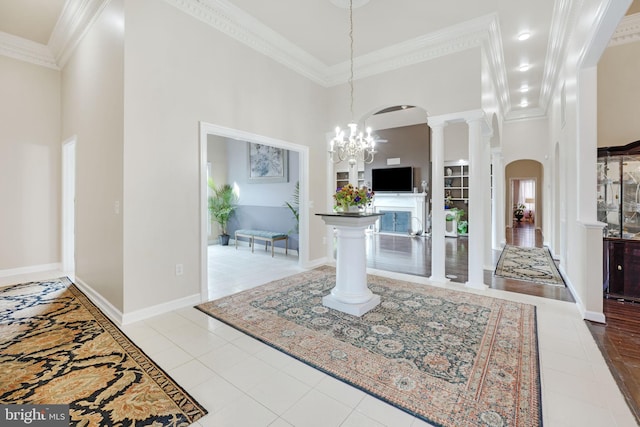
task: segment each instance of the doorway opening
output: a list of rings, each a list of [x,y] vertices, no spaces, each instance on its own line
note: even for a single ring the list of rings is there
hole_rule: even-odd
[[[297,144],[208,123],[200,122],[200,225],[201,277],[201,297],[203,301],[207,301],[209,292],[208,249],[210,229],[210,218],[208,208],[208,199],[209,193],[208,176],[215,175],[215,170],[210,170],[208,155],[208,136],[214,136],[224,138],[233,143],[245,144],[252,143],[285,149],[297,153],[297,166],[299,173],[298,179],[299,193],[299,219],[298,266],[303,267],[309,264],[309,244],[308,240],[309,228],[308,208],[309,156],[309,147]],[[247,167],[246,163],[238,161],[240,167]]]
[[[512,210],[512,222],[521,222],[523,221],[535,225],[537,215],[536,212],[536,180],[529,178],[515,178],[511,180],[511,197],[513,209]],[[517,214],[521,211],[522,215]]]

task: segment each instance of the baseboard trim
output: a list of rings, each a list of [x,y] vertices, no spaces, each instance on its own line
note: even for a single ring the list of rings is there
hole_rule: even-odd
[[[57,271],[61,270],[61,263],[53,263],[49,264],[43,264],[17,268],[11,269],[0,270],[0,277],[7,277],[17,275],[29,274],[42,272],[47,271]]]
[[[73,282],[98,308],[118,326],[122,326],[123,313],[85,282],[80,277],[76,276]]]
[[[125,325],[167,313],[176,310],[188,307],[192,307],[201,303],[202,302],[200,293],[192,294],[192,295],[138,310],[122,315],[122,325]]]

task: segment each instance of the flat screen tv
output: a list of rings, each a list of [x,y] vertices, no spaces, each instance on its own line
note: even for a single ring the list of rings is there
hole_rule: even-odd
[[[376,169],[372,169],[372,188],[374,192],[413,192],[413,167],[407,167],[384,168]]]

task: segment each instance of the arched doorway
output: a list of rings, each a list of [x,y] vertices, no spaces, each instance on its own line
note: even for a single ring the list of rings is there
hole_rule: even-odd
[[[542,229],[544,221],[543,190],[543,166],[539,161],[527,159],[510,162],[505,169],[505,225],[507,228],[512,227],[530,227],[533,231]]]

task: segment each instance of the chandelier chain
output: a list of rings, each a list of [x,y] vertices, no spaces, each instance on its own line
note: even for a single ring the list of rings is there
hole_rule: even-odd
[[[354,86],[353,82],[354,74],[354,48],[353,25],[353,0],[350,0],[350,12],[349,16],[350,28],[349,32],[350,42],[350,75],[349,79],[350,89],[350,112],[353,121],[354,115]]]
[[[336,129],[336,135],[330,142],[330,146],[329,155],[332,162],[337,163],[346,160],[350,167],[354,167],[359,163],[372,163],[376,153],[375,146],[375,141],[371,133],[371,128],[366,128],[366,135],[362,132],[358,131],[355,121],[354,106],[354,52],[353,17],[353,0],[349,0],[349,27],[350,50],[350,73],[349,77],[351,121],[348,125],[349,130],[347,134],[338,127]]]

